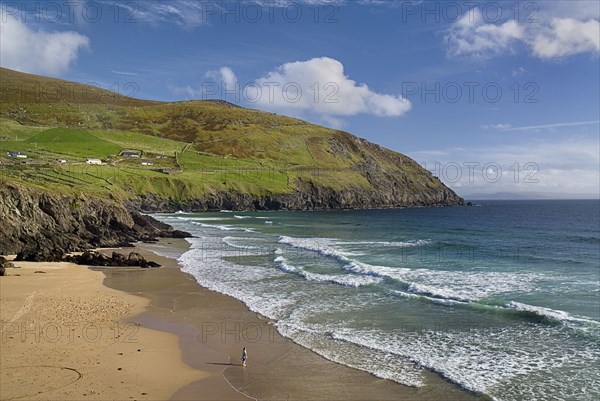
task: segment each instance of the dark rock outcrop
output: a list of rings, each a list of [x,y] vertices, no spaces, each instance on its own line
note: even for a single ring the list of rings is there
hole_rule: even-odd
[[[132,242],[160,237],[189,237],[191,234],[175,231],[169,226],[139,212],[131,212],[122,205],[114,201],[87,194],[67,194],[53,193],[47,190],[13,184],[8,184],[0,187],[0,254],[17,254],[17,260],[38,261],[61,261],[65,253],[74,252],[100,247],[116,247],[128,245]]]
[[[14,268],[14,265],[5,258],[1,256],[0,257],[0,276],[5,276],[6,274],[6,269],[9,268]]]
[[[109,257],[99,252],[93,251],[87,251],[78,256],[67,256],[62,260],[82,265],[105,267],[135,267],[150,268],[161,267],[158,263],[146,260],[143,256],[136,252],[132,252],[127,256],[114,251],[110,257]]]
[[[5,258],[1,256],[0,257],[0,267],[7,268],[14,268],[14,265]]]

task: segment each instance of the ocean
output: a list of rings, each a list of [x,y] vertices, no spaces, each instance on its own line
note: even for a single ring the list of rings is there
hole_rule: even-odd
[[[254,311],[274,321],[279,333],[331,360],[410,386],[424,386],[427,369],[468,390],[484,393],[499,401],[544,400],[595,400],[600,398],[600,201],[589,200],[575,201],[486,201],[471,207],[417,208],[382,210],[297,212],[240,212],[156,214],[156,218],[197,236],[189,240],[191,248],[182,255],[164,248],[163,254],[177,257],[184,271],[193,275],[202,286],[237,298]]]

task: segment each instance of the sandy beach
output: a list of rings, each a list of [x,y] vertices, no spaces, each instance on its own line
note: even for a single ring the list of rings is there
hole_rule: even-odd
[[[103,285],[104,273],[84,267],[66,263],[28,263],[16,262],[17,269],[7,269],[9,275],[0,279],[1,350],[0,355],[0,400],[24,399],[43,400],[167,400],[180,388],[199,380],[212,377],[209,371],[190,367],[181,358],[178,335],[143,327],[133,318],[147,309],[150,301],[146,298],[111,289]],[[193,399],[246,400],[226,383],[216,382],[205,386],[207,397],[197,393]]]
[[[2,325],[0,399],[90,400],[166,400],[376,400],[473,400],[482,398],[466,392],[432,374],[428,375],[428,385],[419,389],[407,387],[331,362],[279,335],[271,322],[250,311],[238,300],[201,288],[191,276],[181,272],[175,260],[157,256],[150,251],[151,246],[142,245],[137,251],[164,266],[159,269],[113,269],[92,270],[86,267],[60,263],[15,263],[22,268],[8,270],[9,276],[0,278],[1,319]],[[248,367],[242,368],[240,358],[243,346],[248,348]],[[168,240],[169,246],[186,247],[185,241]]]

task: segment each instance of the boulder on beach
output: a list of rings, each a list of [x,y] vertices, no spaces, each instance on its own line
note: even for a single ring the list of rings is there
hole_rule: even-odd
[[[66,261],[82,265],[102,267],[139,267],[146,268],[151,267],[153,268],[161,266],[158,263],[146,260],[143,255],[142,255],[137,252],[130,252],[128,256],[122,254],[115,251],[113,251],[111,257],[96,251],[87,251],[79,256],[70,256],[63,259]]]
[[[14,265],[10,262],[4,257],[0,256],[0,276],[5,276],[6,274],[6,269],[9,268],[14,268]]]

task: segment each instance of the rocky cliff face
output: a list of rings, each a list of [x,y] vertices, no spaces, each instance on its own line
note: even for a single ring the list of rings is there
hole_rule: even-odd
[[[159,237],[184,237],[190,235],[174,230],[169,226],[138,212],[143,211],[158,212],[228,210],[314,210],[399,207],[408,206],[460,205],[464,201],[451,190],[445,187],[424,188],[419,191],[408,191],[404,185],[382,185],[379,191],[358,188],[336,190],[319,186],[309,181],[296,182],[296,188],[292,193],[257,197],[247,194],[224,192],[211,193],[201,198],[184,202],[175,202],[148,195],[130,200],[124,205],[116,201],[86,194],[69,194],[53,193],[45,189],[8,183],[0,187],[0,254],[18,254],[18,260],[59,260],[65,252],[83,251],[90,248],[119,246],[140,240],[147,240]],[[385,180],[379,175],[374,175],[370,181]]]
[[[318,186],[311,182],[298,181],[296,190],[287,194],[276,194],[260,197],[234,192],[217,192],[208,194],[201,198],[183,202],[161,199],[151,195],[143,196],[128,202],[128,209],[150,212],[174,212],[181,210],[190,212],[228,210],[324,210],[385,208],[427,206],[450,206],[461,205],[465,202],[448,188],[426,190],[416,193],[407,192],[397,187],[387,186],[376,192],[358,188],[337,190]]]
[[[175,231],[170,227],[148,216],[135,212],[129,212],[124,206],[110,200],[84,194],[57,194],[44,190],[12,184],[4,184],[0,189],[0,254],[17,254],[20,260],[57,260],[66,252],[80,251],[96,247],[113,247],[140,240],[147,240],[159,237],[185,237],[186,233]]]

